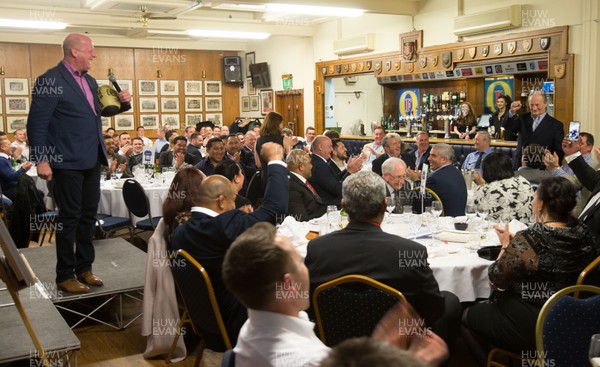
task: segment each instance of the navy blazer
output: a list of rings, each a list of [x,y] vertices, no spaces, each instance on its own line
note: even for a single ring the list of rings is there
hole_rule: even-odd
[[[465,181],[460,171],[452,165],[450,164],[440,168],[428,175],[426,186],[435,192],[439,196],[442,203],[445,216],[464,216],[467,198],[467,191]]]
[[[11,160],[7,159],[3,157],[0,157],[0,184],[3,192],[8,192],[8,191],[16,188],[17,184],[17,180],[20,175],[26,172],[22,167],[16,171],[13,169]]]
[[[297,177],[294,174],[290,173],[289,188],[289,198],[287,214],[294,217],[298,221],[307,221],[311,219],[320,217],[327,212],[327,207],[320,198],[315,197],[311,190]]]
[[[211,280],[219,306],[223,315],[224,322],[234,344],[239,330],[247,317],[245,307],[226,288],[223,282],[221,269],[226,252],[236,238],[247,229],[259,222],[264,221],[275,224],[276,220],[287,212],[288,194],[288,177],[289,171],[282,165],[275,164],[269,166],[267,186],[262,206],[253,212],[248,214],[236,209],[227,211],[215,217],[211,217],[203,213],[193,211],[189,220],[176,229],[169,247],[174,251],[181,249],[185,250],[205,268]]]
[[[429,165],[428,159],[432,148],[431,144],[425,152],[424,152],[421,160],[418,166],[416,164],[417,159],[415,153],[417,150],[417,148],[411,150],[408,154],[412,156],[415,162],[416,167],[419,171],[422,170],[422,167],[424,163]]]
[[[314,153],[311,157],[312,163],[312,177],[308,180],[311,184],[322,200],[327,205],[335,205],[339,207],[341,206],[342,191],[342,182],[349,174],[345,169],[340,175],[336,174],[332,167],[319,156]]]
[[[52,168],[81,170],[93,168],[99,161],[101,165],[107,165],[106,151],[103,138],[101,122],[101,109],[98,102],[97,90],[98,86],[96,80],[87,73],[85,76],[95,100],[95,112],[91,107],[82,90],[66,67],[60,62],[57,66],[50,69],[36,79],[32,92],[32,101],[27,123],[27,132],[30,144],[30,161],[35,162],[48,162]]]
[[[371,224],[351,221],[346,228],[311,240],[308,244],[305,262],[310,274],[311,294],[318,285],[342,276],[353,274],[358,274],[370,277],[402,292],[408,301],[425,320],[429,324],[442,316],[445,310],[445,303],[431,269],[427,264],[427,249],[422,245],[410,240],[394,235],[383,232],[380,227]]]
[[[533,119],[530,112],[519,115],[516,114],[505,120],[504,127],[511,130],[518,132],[518,139],[517,148],[513,160],[513,169],[516,170],[521,166],[521,158],[523,148],[531,144],[538,144],[552,152],[556,152],[561,162],[565,154],[564,153],[561,146],[564,134],[563,124],[553,117],[548,114],[543,118],[537,129],[533,132]]]
[[[390,157],[388,153],[384,153],[372,162],[372,171],[378,175],[382,176],[382,166],[385,161]],[[407,167],[414,169],[415,167],[415,160],[414,156],[409,153],[401,153],[400,158],[403,160]]]

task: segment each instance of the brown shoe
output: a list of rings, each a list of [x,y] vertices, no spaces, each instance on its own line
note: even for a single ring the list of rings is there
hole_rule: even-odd
[[[97,286],[101,286],[104,284],[103,283],[102,279],[101,279],[95,275],[90,271],[85,271],[87,272],[82,273],[77,276],[77,278],[80,282],[88,285]]]
[[[89,293],[91,289],[87,286],[81,283],[76,279],[75,278],[71,278],[71,279],[66,280],[57,284],[58,288],[61,290],[71,293]]]

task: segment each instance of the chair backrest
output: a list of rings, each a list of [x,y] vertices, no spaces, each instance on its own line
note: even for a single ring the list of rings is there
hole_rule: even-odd
[[[599,256],[583,269],[576,282],[576,285],[581,285],[585,283],[590,285],[599,286],[600,288],[600,271],[596,271],[600,264],[600,256]],[[574,295],[577,299],[579,296],[579,291],[574,292]],[[589,272],[594,272],[590,277]]]
[[[132,179],[128,179],[124,182],[122,190],[123,198],[130,214],[143,218],[147,216],[151,218],[150,207],[148,199],[143,188],[140,183]]]
[[[366,276],[358,275],[347,275],[322,284],[315,289],[312,300],[320,338],[327,346],[333,346],[349,338],[371,335],[377,324],[390,308],[399,302],[406,302],[405,297],[397,290]],[[350,288],[348,283],[354,283]]]
[[[184,250],[179,250],[170,263],[174,281],[187,309],[194,328],[197,333],[201,334],[205,341],[208,348],[214,351],[221,352],[233,348],[223,322],[221,314],[210,279],[205,269],[190,255]]]
[[[575,285],[560,290],[547,300],[539,314],[536,326],[536,357],[541,366],[589,366],[588,353],[591,336],[600,333],[600,288],[587,285]],[[584,299],[578,299],[568,294],[575,292],[589,292],[597,295]]]
[[[412,196],[411,194],[412,200],[411,204],[413,208],[413,213],[422,213],[421,200],[421,187],[415,187],[411,190]],[[430,207],[433,201],[437,201],[442,202],[439,196],[432,189],[425,187],[425,194],[423,202],[423,208]],[[445,216],[445,212],[442,203],[442,212],[441,216]]]
[[[248,185],[246,198],[252,203],[253,207],[257,207],[264,194],[262,190],[262,186],[261,171],[257,171],[250,180]]]

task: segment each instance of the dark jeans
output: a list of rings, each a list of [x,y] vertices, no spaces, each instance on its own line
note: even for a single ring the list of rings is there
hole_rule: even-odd
[[[53,169],[53,176],[54,184],[53,195],[59,209],[57,221],[56,240],[57,261],[56,270],[57,276],[56,283],[69,279],[86,271],[91,271],[93,262],[95,258],[95,253],[92,241],[95,227],[95,222],[100,196],[100,165],[96,164],[92,169],[82,170]]]

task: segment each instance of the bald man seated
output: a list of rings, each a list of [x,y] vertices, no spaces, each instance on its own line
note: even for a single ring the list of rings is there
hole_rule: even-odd
[[[213,175],[202,181],[199,201],[200,205],[191,209],[192,214],[189,220],[178,227],[169,246],[172,251],[180,249],[186,250],[192,256],[205,268],[211,280],[223,319],[231,341],[234,346],[240,329],[247,318],[247,312],[243,305],[225,287],[222,280],[221,270],[225,254],[235,239],[242,233],[256,223],[263,222],[275,224],[278,219],[282,219],[287,211],[288,199],[288,178],[289,172],[283,160],[283,147],[275,143],[267,143],[262,146],[261,154],[269,166],[266,189],[263,204],[260,208],[248,214],[236,209],[235,205],[236,191],[232,183],[224,177],[219,175]]]

